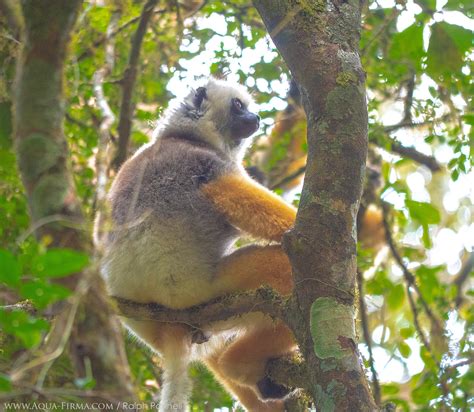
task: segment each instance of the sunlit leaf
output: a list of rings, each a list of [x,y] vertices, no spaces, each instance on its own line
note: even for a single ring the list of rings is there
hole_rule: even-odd
[[[34,263],[34,269],[37,275],[44,277],[56,278],[66,276],[81,271],[88,264],[89,260],[88,256],[84,253],[69,249],[52,248],[48,250],[43,254],[38,256]]]
[[[14,255],[8,251],[0,248],[0,281],[10,286],[16,286],[19,281],[21,269]]]

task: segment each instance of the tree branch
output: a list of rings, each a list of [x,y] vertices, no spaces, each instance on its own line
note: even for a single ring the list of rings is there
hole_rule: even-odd
[[[369,354],[369,365],[372,375],[372,381],[374,397],[376,403],[379,407],[381,404],[381,392],[380,385],[377,372],[375,368],[375,365],[372,348],[372,341],[371,334],[369,329],[369,325],[367,313],[367,309],[365,301],[365,296],[364,289],[363,285],[364,281],[362,272],[358,269],[357,271],[359,298],[359,311],[362,328],[363,332],[364,340],[367,346]]]
[[[285,176],[270,187],[271,190],[275,190],[289,182],[290,182],[297,178],[305,173],[306,169],[306,165],[305,165],[294,172],[289,174],[290,175]]]
[[[19,38],[24,26],[24,23],[19,5],[15,2],[11,0],[0,0],[0,10],[5,17],[8,25],[10,29],[14,40],[19,41]]]
[[[414,148],[405,146],[401,144],[390,138],[389,142],[390,146],[390,151],[398,154],[402,156],[413,160],[420,164],[424,165],[434,172],[441,170],[441,166],[436,159],[432,156],[426,155],[418,151]],[[382,145],[375,143],[383,149],[387,149]]]
[[[94,55],[96,51],[100,46],[108,41],[107,35],[103,35],[94,41],[92,45],[81,53],[79,55],[75,61],[79,62],[86,58]],[[126,29],[140,20],[141,14],[131,19],[115,29],[111,32],[109,36],[108,35],[109,40],[116,36]],[[166,12],[166,9],[154,10],[153,14],[162,14]]]
[[[307,119],[308,161],[301,199],[294,228],[284,235],[283,246],[290,259],[295,280],[292,309],[293,314],[287,322],[294,332],[308,369],[308,391],[320,411],[330,407],[335,410],[376,410],[376,406],[366,380],[356,344],[354,316],[354,292],[356,276],[356,241],[354,232],[361,193],[367,153],[367,114],[364,75],[359,56],[361,2],[340,3],[335,1],[327,3],[289,0],[254,0],[254,4],[274,42],[299,86]],[[336,385],[340,390],[333,390]]]
[[[206,303],[182,310],[170,309],[155,303],[148,303],[144,304],[117,297],[112,297],[116,304],[118,312],[123,316],[134,319],[141,320],[150,320],[161,322],[181,323],[189,325],[196,329],[200,329],[204,326],[215,322],[224,320],[250,312],[261,312],[269,315],[275,318],[285,319],[287,308],[287,299],[280,296],[270,288],[263,287],[256,290],[218,298]]]
[[[382,204],[384,229],[385,229],[386,240],[392,255],[400,269],[402,270],[403,276],[408,286],[413,288],[416,292],[419,300],[425,312],[437,330],[441,331],[442,329],[439,320],[434,314],[424,298],[416,282],[416,278],[411,272],[403,261],[401,256],[394,241],[388,221],[388,213],[389,207],[387,203],[383,202]]]
[[[30,208],[32,225],[38,238],[46,236],[51,239],[48,246],[70,248],[89,253],[92,244],[83,231],[75,225],[64,225],[63,221],[76,222],[83,228],[84,219],[68,162],[69,155],[63,127],[64,117],[64,67],[71,32],[82,4],[82,0],[44,0],[40,2],[33,0],[23,0],[21,6],[25,23],[22,51],[17,63],[16,84],[13,97],[14,109],[14,135],[20,172]],[[79,273],[57,280],[73,289],[87,283],[89,293],[65,301],[63,311],[59,313],[50,332],[50,339],[42,343],[43,356],[29,353],[27,357],[33,359],[13,371],[18,379],[35,380],[40,387],[44,379],[45,372],[67,344],[77,377],[84,377],[91,368],[98,390],[110,389],[121,392],[123,399],[134,400],[134,395],[118,323],[107,304],[106,294],[99,273],[88,276]],[[108,355],[103,357],[103,347],[108,348]],[[81,316],[74,316],[77,309]]]
[[[105,65],[94,72],[93,79],[93,91],[102,116],[99,126],[99,135],[97,153],[95,158],[96,174],[97,179],[96,186],[96,192],[94,200],[94,210],[101,210],[106,196],[106,187],[108,179],[109,164],[108,157],[109,159],[107,147],[111,139],[110,130],[115,120],[115,116],[108,103],[104,93],[103,86],[104,79],[112,72],[114,64],[114,46],[111,35],[116,29],[121,13],[121,9],[115,9],[112,13],[106,33],[105,52]]]
[[[124,74],[122,85],[122,98],[120,110],[120,114],[118,128],[118,143],[117,152],[113,164],[114,169],[117,170],[126,159],[128,154],[129,142],[132,124],[132,119],[134,110],[133,93],[138,70],[139,58],[142,42],[147,30],[147,27],[153,13],[154,8],[159,0],[148,0],[144,6],[142,11],[137,29],[132,39],[132,43],[129,57],[128,66]]]
[[[474,267],[474,252],[471,252],[466,260],[462,266],[461,269],[456,277],[453,282],[457,286],[457,291],[455,303],[457,308],[459,308],[464,300],[463,295],[463,287],[465,283],[469,278],[469,276],[472,272]]]
[[[432,329],[437,333],[443,334],[443,329],[438,319],[434,314],[424,298],[419,288],[416,283],[416,278],[409,270],[400,255],[398,251],[392,236],[391,229],[388,223],[388,205],[384,202],[382,203],[383,217],[383,222],[386,236],[386,240],[392,255],[398,265],[402,270],[405,281],[406,290],[410,306],[413,316],[415,328],[423,344],[428,351],[433,361],[441,371],[441,367],[440,363],[434,354],[430,343],[422,329],[419,320],[419,315],[411,288],[416,291],[419,300],[425,312],[432,323]],[[445,378],[440,379],[440,383],[444,398],[446,399],[451,391]]]

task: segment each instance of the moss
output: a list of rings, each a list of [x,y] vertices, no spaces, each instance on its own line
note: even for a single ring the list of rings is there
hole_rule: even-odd
[[[65,201],[69,191],[70,185],[67,179],[63,174],[56,173],[41,177],[33,191],[31,198],[32,210],[35,220],[44,217],[55,214],[60,213],[63,208]]]
[[[339,303],[334,298],[322,297],[315,300],[311,306],[310,323],[311,334],[313,339],[314,351],[317,357],[321,359],[335,358],[340,359],[353,354],[353,349],[350,342],[355,342],[354,313],[353,307]]]
[[[331,412],[335,411],[335,405],[333,401],[329,395],[323,389],[320,385],[316,385],[316,396],[318,409],[319,411],[320,408],[321,412]]]
[[[327,358],[329,359],[322,360],[320,363],[320,367],[323,372],[327,372],[331,370],[333,370],[337,367],[337,363],[335,359],[333,358]]]
[[[18,146],[18,151],[21,170],[26,180],[29,181],[36,179],[43,173],[55,165],[62,154],[62,148],[55,142],[44,134],[38,133],[34,133],[21,141]]]
[[[346,86],[349,84],[357,83],[358,80],[356,75],[353,72],[349,71],[340,72],[336,79],[336,83],[342,86]]]
[[[330,115],[333,119],[342,120],[348,117],[352,114],[350,111],[352,106],[354,105],[354,102],[360,99],[360,93],[358,89],[355,85],[351,84],[344,87],[340,86],[336,86],[330,93],[328,93],[326,104],[326,110]]]
[[[338,381],[333,379],[329,383],[327,387],[327,391],[331,397],[331,398],[335,399],[339,399],[344,397],[346,395],[347,389],[344,384]]]
[[[63,105],[61,96],[62,82],[62,72],[61,68],[41,58],[29,58],[28,64],[23,65],[17,93],[17,105],[16,109],[26,122],[19,126],[20,130],[58,130],[62,123],[63,115]]]

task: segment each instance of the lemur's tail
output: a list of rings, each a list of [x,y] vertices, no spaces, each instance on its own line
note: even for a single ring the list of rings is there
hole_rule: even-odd
[[[162,353],[163,359],[163,382],[161,392],[161,396],[159,412],[185,412],[189,410],[188,405],[191,392],[191,381],[188,374],[188,369],[190,358],[189,347],[182,342],[176,341],[174,348],[168,347],[167,353]]]
[[[124,322],[131,332],[150,347],[153,351],[158,352],[162,359],[163,381],[161,390],[159,412],[188,412],[188,404],[191,392],[191,381],[188,375],[188,368],[191,358],[191,337],[188,328],[179,325],[165,324],[159,322],[147,321],[139,321],[130,319],[126,319]]]

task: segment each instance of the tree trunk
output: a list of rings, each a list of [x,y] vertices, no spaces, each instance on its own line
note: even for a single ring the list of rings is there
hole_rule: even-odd
[[[347,2],[340,1],[253,0],[272,38],[300,87],[308,122],[308,160],[305,179],[295,226],[285,237],[284,246],[291,260],[296,286],[292,299],[294,320],[291,324],[308,366],[311,393],[320,411],[371,411],[377,409],[367,383],[357,348],[355,327],[356,219],[362,189],[367,151],[367,111],[364,80],[365,76],[358,54],[361,18],[361,3],[354,0]]]
[[[90,239],[86,232],[80,205],[76,195],[72,177],[68,167],[68,150],[63,128],[64,108],[63,88],[64,66],[70,34],[83,0],[26,0],[21,3],[24,20],[23,49],[17,65],[17,74],[14,92],[14,137],[21,176],[26,190],[33,226],[38,229],[34,232],[38,238],[49,237],[52,245],[90,252],[92,248]],[[95,389],[112,394],[119,394],[121,400],[133,399],[133,391],[118,320],[109,307],[101,279],[95,270],[88,284],[89,291],[82,300],[71,335],[70,350],[78,375],[83,378],[91,365],[93,377],[96,381]],[[64,310],[53,326],[51,341],[55,342],[65,332],[57,326],[64,324]],[[71,288],[77,287],[80,274],[65,279],[65,284]],[[45,349],[53,349],[49,343]]]

